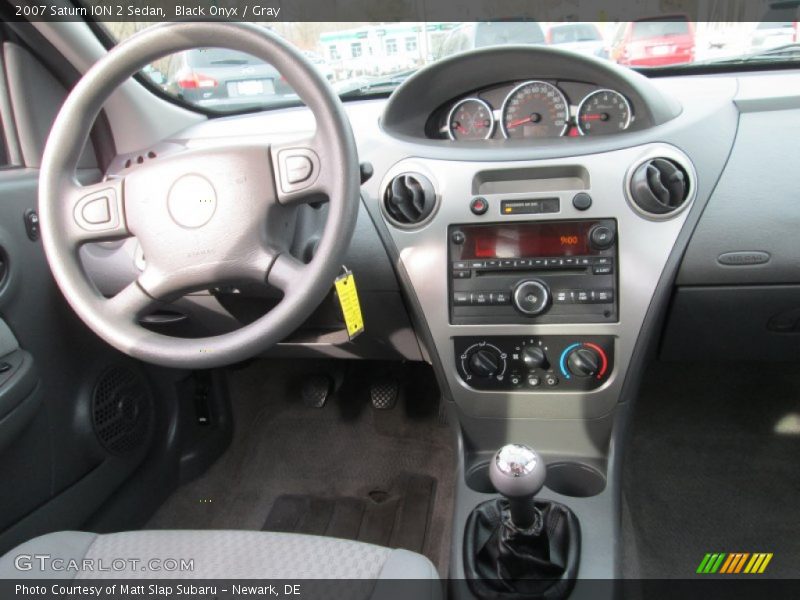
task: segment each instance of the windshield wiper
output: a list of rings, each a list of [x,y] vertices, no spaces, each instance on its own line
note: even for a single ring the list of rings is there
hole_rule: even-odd
[[[695,65],[724,64],[738,64],[764,62],[771,62],[800,61],[800,42],[796,42],[770,48],[746,55],[716,59],[710,59],[693,63]]]

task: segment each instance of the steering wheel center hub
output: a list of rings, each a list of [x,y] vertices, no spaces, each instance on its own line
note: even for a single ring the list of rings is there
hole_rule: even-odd
[[[170,215],[177,224],[183,227],[192,229],[201,227],[209,222],[215,213],[217,202],[216,192],[212,184],[205,178],[196,174],[188,174],[179,178],[172,186],[169,192],[167,202]]]

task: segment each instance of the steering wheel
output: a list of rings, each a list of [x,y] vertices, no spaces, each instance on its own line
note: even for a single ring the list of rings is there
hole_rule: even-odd
[[[79,317],[106,342],[132,357],[160,365],[179,368],[212,368],[252,357],[285,338],[311,314],[331,288],[354,230],[359,204],[359,164],[353,135],[340,100],[317,70],[294,47],[262,28],[251,24],[183,22],[152,26],[117,46],[87,72],[67,98],[55,122],[45,148],[39,180],[39,212],[44,249],[58,286]],[[310,139],[272,145],[255,141],[196,148],[189,147],[133,165],[97,184],[81,185],[76,178],[76,167],[92,126],[103,105],[116,88],[148,64],[171,53],[198,47],[220,47],[248,53],[275,66],[314,114],[317,129]],[[159,305],[192,291],[252,281],[272,284],[283,292],[282,300],[263,317],[232,332],[212,337],[189,339],[166,336],[140,326],[140,317]],[[111,298],[105,298],[87,278],[77,252],[83,243],[137,237],[147,264],[137,279]],[[297,206],[327,197],[328,213],[325,228],[312,260],[306,264],[288,252]]]

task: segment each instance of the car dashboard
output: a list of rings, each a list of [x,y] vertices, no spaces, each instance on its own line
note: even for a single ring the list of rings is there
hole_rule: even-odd
[[[546,449],[549,457],[577,457],[610,478],[614,467],[609,445],[621,405],[630,400],[649,353],[657,350],[665,318],[682,332],[677,345],[667,330],[661,351],[687,356],[746,348],[746,341],[729,333],[721,340],[701,334],[709,322],[724,328],[738,312],[710,311],[703,323],[693,319],[692,300],[706,285],[794,282],[790,245],[793,217],[773,225],[787,234],[766,238],[754,224],[762,217],[752,197],[778,205],[769,214],[789,214],[792,149],[800,117],[800,90],[769,74],[699,76],[652,79],[592,58],[553,49],[508,47],[472,52],[446,59],[416,73],[388,98],[345,102],[360,156],[373,173],[362,185],[360,216],[345,264],[356,275],[364,311],[365,333],[353,342],[336,326],[335,304],[325,302],[306,328],[270,351],[281,356],[391,357],[432,363],[444,398],[453,401],[466,448],[466,477],[483,448],[495,448],[511,437]],[[309,136],[315,128],[309,111],[302,107],[208,120],[180,133],[173,143],[192,148],[226,143],[232,139],[276,142]],[[137,272],[135,240],[120,246],[88,249],[83,258],[99,286],[126,273],[131,281]],[[596,560],[582,568],[584,577],[605,578],[613,571],[613,556],[603,551],[614,530],[610,519],[595,519],[583,543]],[[250,290],[214,290],[202,314],[234,314],[250,301]],[[786,308],[778,296],[767,302],[727,287],[728,298],[764,320]],[[325,220],[325,206],[309,208],[296,226],[303,241],[297,254],[313,253],[314,235]],[[784,129],[765,147],[765,119],[774,125],[774,111],[781,111]],[[763,348],[790,343],[748,329]],[[686,287],[675,296],[672,316],[669,312],[675,281]],[[610,124],[603,132],[592,128],[596,121]],[[768,258],[755,265],[752,250]],[[458,113],[470,101],[472,114]],[[603,493],[593,501],[612,503]]]

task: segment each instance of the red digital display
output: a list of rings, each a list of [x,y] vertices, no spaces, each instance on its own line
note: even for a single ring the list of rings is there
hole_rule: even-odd
[[[576,256],[589,256],[597,253],[589,246],[589,231],[597,222],[577,221],[575,222],[533,223],[466,226],[460,228],[465,237],[464,243],[460,246],[461,252],[457,259],[489,259]]]

